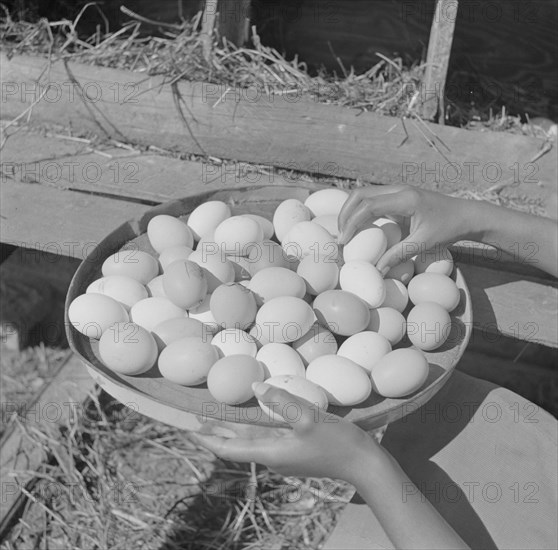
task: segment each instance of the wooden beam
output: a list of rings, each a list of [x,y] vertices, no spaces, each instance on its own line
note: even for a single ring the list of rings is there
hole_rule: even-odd
[[[543,140],[519,135],[491,132],[480,133],[432,124],[427,126],[451,149],[433,149],[414,125],[408,124],[410,139],[400,148],[405,132],[399,120],[357,110],[319,103],[287,93],[267,96],[262,89],[245,90],[204,83],[179,82],[175,90],[179,95],[183,118],[178,112],[173,91],[160,77],[147,78],[142,74],[78,64],[70,64],[73,76],[95,101],[89,100],[84,104],[61,63],[54,63],[50,69],[52,91],[47,102],[45,97],[33,107],[32,121],[70,125],[78,131],[89,131],[144,145],[155,145],[176,151],[205,155],[383,184],[404,183],[442,191],[462,190],[481,191],[505,180],[511,183],[502,193],[512,195],[524,195],[545,200],[552,192],[558,175],[556,147],[532,162],[543,146]],[[3,55],[0,59],[3,84],[3,117],[11,119],[33,104],[46,63],[44,59],[16,56],[10,59]]]
[[[458,10],[458,0],[436,0],[436,6],[430,34],[425,75],[421,90],[421,116],[427,120],[438,120],[442,125],[444,122],[444,110],[443,103],[445,86]]]

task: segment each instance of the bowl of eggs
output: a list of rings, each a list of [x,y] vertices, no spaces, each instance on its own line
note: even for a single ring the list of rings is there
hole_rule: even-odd
[[[345,190],[309,184],[296,186],[261,186],[205,192],[154,207],[141,216],[118,227],[93,249],[79,267],[71,283],[66,300],[66,327],[70,345],[103,389],[133,410],[180,428],[252,436],[260,432],[291,429],[284,418],[296,415],[296,403],[287,411],[255,399],[251,384],[263,381],[289,391],[312,406],[347,419],[368,430],[379,428],[420,408],[445,384],[466,348],[472,328],[471,299],[464,279],[447,250],[428,251],[396,266],[383,276],[374,265],[388,248],[402,240],[402,228],[388,217],[369,221],[344,247],[338,243],[337,216],[349,194]]]

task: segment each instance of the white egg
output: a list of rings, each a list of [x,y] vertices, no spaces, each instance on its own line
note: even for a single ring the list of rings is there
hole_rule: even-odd
[[[312,217],[310,210],[300,201],[296,199],[287,199],[279,204],[274,213],[273,220],[273,225],[277,239],[281,242],[290,229],[296,224],[302,221],[309,221]]]
[[[158,275],[147,283],[146,287],[149,293],[149,297],[167,297],[163,287],[163,275]]]
[[[371,378],[374,391],[382,396],[390,398],[400,398],[409,395],[422,387],[428,376],[429,369],[428,362],[424,355],[420,351],[409,348],[405,348],[392,351],[380,359],[374,366],[371,373]]]
[[[284,390],[306,402],[307,405],[317,413],[317,409],[326,410],[328,406],[328,401],[326,393],[320,386],[300,376],[292,375],[279,375],[266,379],[265,383]],[[259,405],[272,420],[279,421],[286,421],[292,423],[300,420],[301,414],[301,407],[296,403],[292,402],[286,403],[282,408],[278,403],[271,400],[266,401],[258,398]]]
[[[240,215],[228,218],[219,224],[215,230],[214,239],[220,248],[227,254],[238,256],[247,256],[250,251],[250,246],[263,242],[263,230],[258,222],[245,216]]]
[[[385,234],[380,228],[372,227],[363,230],[356,234],[343,248],[343,257],[345,262],[356,261],[365,261],[375,265],[387,249],[387,239]]]
[[[316,259],[311,255],[303,257],[297,268],[297,273],[305,282],[307,291],[311,296],[316,296],[325,291],[336,288],[339,280],[339,268],[337,263],[325,261],[324,256]]]
[[[427,273],[437,273],[448,276],[452,274],[454,266],[453,258],[450,252],[447,248],[444,247],[438,250],[422,252],[413,258],[415,269],[415,274]]]
[[[334,237],[321,226],[310,221],[305,221],[298,223],[291,228],[285,236],[282,242],[282,248],[287,256],[296,258],[300,260],[305,256],[311,255],[316,259],[323,257],[327,261],[336,261],[338,257],[338,246]]]
[[[421,302],[410,311],[407,317],[407,334],[411,343],[421,350],[431,351],[440,347],[449,337],[451,330],[451,319],[449,314],[446,309],[437,303],[433,302]]]
[[[338,355],[351,360],[369,372],[373,369],[374,365],[384,356],[388,353],[392,351],[391,345],[387,339],[376,332],[367,331],[356,334],[350,337],[341,344],[337,353]]]
[[[400,342],[406,333],[407,325],[405,318],[400,312],[390,307],[379,307],[381,308],[370,309],[370,319],[367,330],[375,332],[383,336],[390,342],[392,346]]]
[[[158,259],[161,267],[163,271],[173,262],[179,260],[187,260],[192,253],[192,248],[180,245],[166,248],[161,252]]]
[[[305,370],[303,362],[299,354],[293,348],[286,344],[280,343],[270,343],[261,347],[256,356],[256,359],[261,362],[264,367],[265,375],[265,379],[280,375],[295,375],[301,377],[305,377]]]
[[[308,365],[306,373],[306,378],[324,389],[330,403],[343,406],[353,406],[361,403],[369,397],[372,387],[368,372],[351,360],[337,355],[325,355],[317,358]]]
[[[408,305],[409,297],[407,287],[400,281],[396,279],[384,279],[384,283],[386,288],[386,296],[380,307],[390,307],[402,313]]]
[[[257,345],[254,338],[249,334],[242,330],[234,328],[225,329],[216,334],[211,341],[211,344],[219,348],[223,356],[238,355],[248,355],[254,357],[257,355]]]
[[[103,294],[92,293],[81,295],[75,298],[70,304],[68,310],[68,319],[75,329],[89,338],[100,339],[103,333],[114,323],[125,322],[129,321],[129,317],[125,307],[114,299]]]
[[[86,288],[86,293],[99,293],[113,298],[121,304],[128,310],[137,302],[148,297],[148,290],[138,281],[130,277],[113,275],[101,278],[94,281]]]
[[[121,250],[105,259],[102,265],[102,272],[103,276],[115,275],[128,276],[139,281],[140,283],[145,285],[159,273],[159,263],[155,258],[146,252],[133,248]]]
[[[407,285],[413,276],[414,274],[414,262],[410,259],[394,266],[389,270],[385,276],[386,279],[396,279]]]
[[[339,235],[338,220],[338,216],[334,214],[330,214],[328,215],[324,215],[313,218],[312,222],[320,225],[326,229],[336,240]]]
[[[402,232],[401,228],[398,223],[394,221],[387,218],[379,218],[374,221],[374,225],[381,228],[384,232],[386,236],[387,240],[387,248],[390,248],[401,241],[402,236]]]
[[[187,224],[192,231],[197,242],[207,234],[212,232],[223,221],[231,216],[231,211],[229,206],[225,203],[221,201],[207,201],[194,209],[188,219]]]
[[[371,308],[379,307],[385,299],[386,291],[384,281],[379,271],[370,263],[363,261],[353,261],[345,263],[341,269],[339,279],[341,289],[353,293],[364,301]]]
[[[150,297],[136,303],[130,310],[130,317],[133,322],[143,327],[150,332],[160,323],[168,319],[183,317],[187,317],[188,313],[183,309],[176,305],[167,298],[161,297]]]
[[[428,272],[417,275],[409,282],[408,289],[409,299],[416,305],[425,302],[434,302],[439,304],[448,311],[452,311],[456,308],[460,301],[460,292],[455,282],[450,278],[439,273]]]
[[[312,213],[313,217],[329,215],[338,216],[344,204],[348,198],[348,193],[340,189],[332,188],[330,189],[325,189],[314,192],[305,200],[304,204]]]
[[[244,216],[254,220],[261,226],[263,233],[263,239],[268,240],[272,238],[274,234],[274,230],[273,223],[265,217],[255,214],[244,214]]]
[[[298,275],[294,272],[284,267],[270,267],[257,272],[250,281],[248,288],[254,293],[259,306],[265,302],[281,296],[293,296],[299,298],[303,298],[306,292],[306,284],[303,278]]]
[[[215,253],[209,253],[205,250],[198,249],[192,253],[188,259],[201,267],[208,282],[208,293],[212,293],[219,285],[233,282],[235,278],[235,272],[233,264],[219,251]]]
[[[157,215],[149,221],[147,228],[147,234],[150,242],[153,248],[156,252],[160,253],[166,248],[178,246],[185,246],[192,249],[194,242],[194,238],[191,230],[186,224],[177,218],[169,215]]]
[[[264,303],[259,310],[256,316],[256,323],[261,335],[260,339],[267,342],[284,343],[292,342],[300,338],[309,331],[315,320],[315,315],[310,305],[300,298],[288,296],[282,296],[270,300]]]
[[[318,357],[324,355],[331,355],[337,353],[338,345],[336,340],[332,332],[315,322],[308,332],[300,338],[292,343],[292,347],[300,356],[305,366]]]
[[[209,293],[198,306],[194,308],[188,309],[189,317],[197,320],[201,322],[209,333],[217,333],[220,329],[220,328],[211,311],[210,306],[211,295]]]

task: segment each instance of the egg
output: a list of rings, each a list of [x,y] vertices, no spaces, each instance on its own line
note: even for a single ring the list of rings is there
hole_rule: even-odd
[[[251,399],[254,395],[251,385],[256,382],[262,382],[264,378],[264,371],[262,366],[255,358],[248,355],[234,355],[219,359],[210,369],[207,379],[207,385],[210,392],[216,401],[231,405],[235,405],[243,403]]]
[[[195,319],[201,322],[208,333],[213,334],[217,333],[221,328],[218,324],[211,311],[210,306],[211,295],[208,294],[199,305],[193,308],[189,309],[188,313],[190,318]]]
[[[413,258],[414,265],[416,274],[426,273],[438,273],[449,277],[453,273],[454,263],[453,258],[450,251],[444,247],[437,250],[422,252]]]
[[[284,390],[304,401],[316,414],[316,409],[327,410],[328,404],[328,399],[324,390],[316,384],[300,376],[294,375],[278,375],[267,379],[264,383]],[[286,403],[282,408],[278,403],[271,400],[265,401],[265,399],[258,399],[258,402],[263,411],[274,421],[286,421],[292,423],[300,420],[302,412],[300,406],[295,402]]]
[[[228,218],[219,224],[215,230],[214,239],[220,248],[227,254],[238,256],[247,256],[249,252],[249,247],[255,243],[261,243],[263,240],[263,231],[259,223],[252,219],[240,215]]]
[[[250,281],[249,288],[253,293],[259,305],[272,299],[282,296],[289,296],[301,298],[306,294],[306,285],[305,280],[294,272],[284,267],[270,267],[257,272]]]
[[[422,387],[428,376],[429,370],[428,362],[425,356],[417,350],[408,348],[394,350],[385,355],[374,365],[371,374],[372,385],[375,392],[385,397],[392,398],[401,398],[413,393]]]
[[[236,328],[230,328],[221,331],[215,335],[210,342],[220,350],[223,356],[237,355],[240,354],[255,357],[257,353],[257,345],[255,340],[251,335],[244,331]]]
[[[102,265],[102,272],[103,276],[115,275],[128,276],[136,280],[145,285],[159,273],[159,263],[155,258],[146,252],[135,249],[129,249],[127,250],[122,250],[106,258]]]
[[[153,248],[156,252],[160,253],[166,248],[181,246],[192,248],[194,244],[194,240],[193,233],[187,225],[179,219],[169,215],[157,215],[149,221],[147,228],[147,234],[150,242]]]
[[[305,368],[301,357],[293,348],[286,344],[280,343],[270,343],[265,345],[257,352],[256,359],[262,363],[264,370],[266,379],[280,375],[294,375],[300,377],[305,377]]]
[[[128,310],[138,301],[148,297],[148,292],[144,285],[135,279],[125,276],[112,275],[112,276],[103,277],[92,282],[86,289],[86,293],[99,293],[113,298],[121,304]]]
[[[264,269],[271,267],[282,267],[290,269],[294,261],[286,256],[281,246],[274,242],[275,241],[264,240],[259,247],[251,247],[248,257],[249,271],[252,276]]]
[[[385,279],[384,282],[386,290],[386,294],[385,298],[379,307],[390,307],[402,313],[408,305],[409,297],[407,287],[400,281],[396,279]]]
[[[195,386],[203,383],[207,380],[208,374],[211,368],[219,359],[219,353],[216,347],[198,337],[186,337],[174,341],[168,344],[162,351],[158,360],[158,367],[163,377],[176,384],[188,386]]]
[[[272,238],[274,234],[274,228],[272,222],[266,218],[262,216],[255,214],[244,214],[244,216],[254,220],[259,224],[262,229],[264,239],[268,240]]]
[[[124,322],[129,321],[129,316],[124,306],[114,299],[103,294],[93,293],[78,295],[70,304],[68,310],[68,319],[75,329],[89,338],[100,339],[105,330],[115,323]]]
[[[175,261],[180,260],[187,260],[192,253],[193,252],[192,248],[180,245],[181,246],[174,246],[166,248],[161,252],[158,259],[161,267],[164,272],[168,266]]]
[[[387,239],[385,233],[379,227],[370,227],[359,232],[343,247],[343,257],[345,262],[358,261],[364,261],[375,265],[387,249]]]
[[[393,350],[391,345],[385,337],[371,331],[366,331],[356,334],[350,337],[341,344],[337,353],[340,356],[351,360],[369,372],[371,372],[375,364],[384,356]]]
[[[178,260],[169,265],[163,275],[163,288],[165,293],[172,302],[181,308],[188,309],[196,307],[202,302],[208,291],[208,281],[201,267],[197,264],[188,260]]]
[[[186,317],[180,317],[165,320],[158,324],[153,328],[152,333],[157,343],[160,350],[172,342],[187,337],[195,337],[208,342],[213,336],[204,326],[199,320]]]
[[[378,227],[380,227],[385,234],[387,239],[387,247],[388,249],[392,247],[396,244],[400,242],[402,237],[402,231],[400,225],[394,221],[387,218],[382,217],[374,220],[373,224]]]
[[[317,319],[320,324],[334,333],[345,336],[350,336],[362,331],[367,327],[370,320],[370,314],[368,306],[365,302],[353,293],[342,290],[330,290],[322,293],[314,299],[313,308]]]
[[[324,355],[313,360],[308,366],[306,372],[306,378],[324,389],[329,403],[342,406],[353,406],[361,403],[369,397],[372,388],[370,378],[366,370],[347,358],[336,355]]]
[[[407,325],[405,318],[400,312],[390,307],[381,307],[370,310],[370,321],[368,325],[367,330],[375,332],[383,336],[389,341],[392,346],[400,342],[406,333]]]
[[[340,189],[332,188],[330,189],[325,189],[314,192],[305,200],[304,204],[311,212],[313,217],[328,215],[338,216],[344,204],[348,198],[348,193]]]
[[[306,287],[306,291],[311,295],[315,296],[327,290],[334,289],[337,285],[339,278],[339,268],[337,262],[328,262],[322,257],[317,259],[310,255],[303,258],[300,262],[297,269],[297,274],[305,281]]]
[[[168,319],[187,317],[189,313],[172,302],[168,298],[160,297],[150,297],[136,303],[130,310],[130,319],[135,323],[141,326],[150,332],[160,323]]]
[[[128,322],[120,322],[112,325],[104,332],[99,341],[98,353],[103,364],[117,373],[128,375],[138,375],[146,372],[152,368],[157,360],[158,350],[154,337],[144,328],[134,323]]]
[[[338,349],[338,344],[332,332],[315,322],[308,332],[303,336],[292,343],[292,347],[302,359],[304,365],[306,366],[316,358],[323,355],[335,354]]]
[[[235,278],[235,272],[233,264],[219,251],[215,253],[207,253],[203,250],[198,249],[191,254],[188,260],[197,264],[201,267],[208,284],[207,292],[212,293],[219,285],[233,282]]]
[[[414,274],[414,263],[411,259],[398,264],[394,266],[386,273],[385,278],[395,279],[398,280],[404,284],[407,285],[413,276]]]
[[[247,257],[237,256],[227,256],[228,261],[230,261],[233,267],[234,273],[234,281],[237,282],[248,281],[251,277],[250,269],[251,265]]]
[[[285,236],[294,225],[302,221],[310,221],[312,217],[310,210],[300,201],[296,199],[287,199],[279,204],[274,213],[273,218],[273,223],[275,234],[280,243],[282,242]]]
[[[408,289],[409,299],[416,305],[425,302],[436,302],[449,312],[454,310],[460,302],[460,292],[455,282],[450,278],[439,273],[428,272],[417,275],[409,282]]]
[[[163,284],[163,275],[158,275],[147,283],[146,287],[148,291],[149,297],[167,297],[164,291]]]
[[[298,223],[292,227],[285,236],[282,242],[282,248],[287,257],[291,257],[300,260],[305,256],[311,255],[315,259],[322,257],[327,261],[336,261],[338,257],[338,245],[335,241],[334,237],[321,226],[311,221],[304,221]]]
[[[352,293],[360,298],[371,308],[380,307],[386,296],[386,290],[384,282],[380,272],[371,264],[365,261],[360,260],[345,263],[340,271],[339,280],[341,289]]]
[[[233,328],[246,329],[254,322],[257,310],[256,299],[253,293],[248,289],[239,284],[232,283],[228,284],[224,284],[216,288],[210,299],[210,308],[214,318],[218,324],[224,328]]]
[[[315,320],[314,313],[310,305],[300,298],[288,296],[273,298],[263,304],[256,315],[256,324],[260,329],[262,333],[262,339],[272,342],[279,343],[286,343],[294,341],[298,339],[308,332]]]
[[[195,208],[188,217],[187,224],[194,236],[197,242],[204,236],[213,231],[223,221],[231,216],[231,211],[229,206],[225,203],[221,201],[206,201]]]
[[[312,221],[320,225],[325,229],[336,239],[337,239],[339,235],[338,220],[338,216],[334,214],[330,214],[328,215],[324,215],[313,218]]]
[[[431,302],[422,302],[414,307],[409,313],[407,317],[407,334],[411,343],[421,350],[431,351],[440,347],[447,339],[451,330],[451,319],[447,310],[437,303]]]

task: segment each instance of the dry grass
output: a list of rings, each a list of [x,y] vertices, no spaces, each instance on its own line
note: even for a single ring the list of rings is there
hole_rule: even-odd
[[[266,549],[280,550],[291,548],[317,549],[332,529],[336,514],[350,498],[352,491],[348,484],[328,480],[285,478],[263,469],[253,469],[249,466],[223,462],[189,440],[187,434],[142,416],[108,400],[106,394],[95,393],[71,425],[62,426],[56,436],[29,430],[27,436],[49,449],[50,459],[40,472],[18,472],[17,477],[22,484],[34,477],[38,481],[27,491],[28,500],[22,517],[1,546],[2,550],[27,550],[33,548],[137,550]]]

